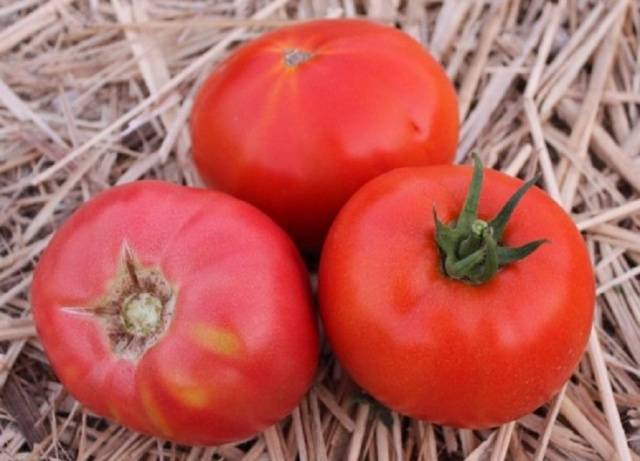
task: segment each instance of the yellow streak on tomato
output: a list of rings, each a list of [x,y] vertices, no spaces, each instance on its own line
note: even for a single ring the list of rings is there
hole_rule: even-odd
[[[191,407],[200,409],[208,406],[209,401],[209,397],[207,393],[203,390],[196,387],[189,387],[187,388],[175,388],[174,392],[176,392],[178,397],[180,401],[186,405]]]
[[[185,372],[181,370],[172,369],[167,371],[163,371],[162,375],[166,388],[178,401],[187,406],[199,409],[206,407],[210,404],[210,392],[204,389],[202,385],[197,384],[185,377]]]
[[[63,368],[61,374],[61,378],[68,382],[72,382],[80,378],[82,374],[80,368],[76,366],[72,365],[68,365]]]
[[[150,390],[144,385],[140,385],[140,393],[143,407],[151,423],[160,431],[163,436],[171,437],[173,432],[166,418],[163,414],[161,409],[153,397]]]
[[[194,326],[190,333],[190,338],[198,345],[209,351],[226,356],[236,356],[242,349],[242,343],[239,337],[232,331],[226,328],[215,327],[200,323]]]
[[[111,402],[107,402],[107,407],[109,414],[114,421],[118,422],[122,422],[121,415],[115,404]]]

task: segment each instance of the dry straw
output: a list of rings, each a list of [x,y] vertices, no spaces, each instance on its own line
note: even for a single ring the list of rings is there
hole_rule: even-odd
[[[0,4],[0,391],[0,460],[76,459],[285,460],[433,460],[458,459],[481,460],[640,460],[640,55],[640,5],[637,0],[582,1],[502,0],[489,1],[367,0],[3,0]],[[31,320],[28,291],[35,261],[60,223],[87,198],[113,185],[151,176],[184,184],[199,184],[190,161],[190,139],[186,125],[195,90],[209,70],[237,44],[274,27],[313,17],[337,17],[359,15],[400,27],[427,46],[440,59],[459,89],[462,126],[458,160],[465,161],[471,151],[479,151],[486,164],[526,179],[540,170],[546,190],[572,214],[584,234],[596,268],[598,296],[596,323],[585,355],[573,378],[545,408],[496,430],[474,431],[441,427],[394,415],[388,428],[368,405],[353,400],[355,389],[332,359],[324,357],[316,384],[290,418],[250,441],[213,448],[187,448],[138,435],[89,413],[68,395],[54,377],[40,346]]]

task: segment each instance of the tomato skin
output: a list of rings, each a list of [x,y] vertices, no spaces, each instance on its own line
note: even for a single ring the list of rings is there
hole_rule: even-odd
[[[295,407],[313,380],[318,356],[318,339],[305,268],[293,243],[275,223],[254,207],[221,193],[183,187],[155,181],[141,181],[102,192],[72,215],[55,235],[38,264],[32,287],[33,311],[37,330],[56,374],[72,395],[94,412],[135,430],[186,444],[210,445],[248,437],[283,418]],[[162,337],[136,360],[123,358],[113,350],[102,318],[93,307],[108,289],[118,268],[125,243],[143,266],[158,268],[174,288],[176,295],[173,315]]]
[[[318,251],[333,219],[346,200],[364,183],[382,173],[397,167],[450,163],[455,153],[458,135],[458,115],[455,91],[441,67],[418,42],[396,29],[360,20],[316,20],[280,29],[259,38],[242,47],[217,69],[202,86],[194,104],[191,121],[194,159],[201,175],[208,184],[246,200],[262,209],[286,229],[303,248]],[[294,68],[283,61],[284,52],[294,49],[310,52],[314,56]]]
[[[452,426],[476,428],[495,426],[527,414],[548,400],[570,376],[583,352],[591,329],[595,296],[593,272],[584,242],[569,216],[542,190],[535,188],[526,193],[506,228],[504,243],[515,247],[543,237],[550,240],[523,260],[504,267],[484,285],[470,285],[449,278],[442,272],[436,240],[433,207],[444,224],[454,220],[461,210],[471,178],[471,169],[464,165],[395,170],[369,182],[350,199],[334,222],[323,249],[319,275],[319,294],[322,317],[329,340],[342,365],[363,388],[389,407],[413,417]],[[522,182],[495,171],[485,170],[485,183],[480,197],[479,218],[492,219]]]

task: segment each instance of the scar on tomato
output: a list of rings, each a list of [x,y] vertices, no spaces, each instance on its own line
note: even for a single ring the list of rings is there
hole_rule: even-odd
[[[140,358],[143,353],[155,344],[167,329],[174,314],[176,291],[158,268],[145,266],[140,263],[131,249],[125,242],[122,248],[117,273],[103,297],[91,311],[102,320],[112,350],[118,357],[134,361]]]

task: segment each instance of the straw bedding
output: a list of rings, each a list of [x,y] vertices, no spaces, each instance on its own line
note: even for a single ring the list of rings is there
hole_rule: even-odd
[[[283,460],[419,460],[640,459],[640,98],[640,5],[639,1],[533,0],[476,1],[388,0],[77,0],[2,0],[0,10],[0,460],[44,459]],[[210,69],[237,45],[275,27],[311,17],[362,16],[399,27],[423,43],[442,63],[457,85],[462,124],[458,161],[465,162],[477,150],[487,165],[526,179],[540,171],[542,186],[571,213],[585,237],[596,268],[598,297],[595,327],[582,362],[560,395],[539,411],[499,428],[481,431],[459,430],[411,420],[396,414],[384,419],[368,404],[354,398],[358,391],[326,352],[315,385],[293,415],[252,440],[214,448],[182,447],[136,434],[87,412],[65,392],[53,375],[37,339],[30,313],[29,290],[34,264],[54,231],[84,200],[111,186],[146,177],[199,186],[190,158],[190,141],[187,125],[194,92]]]

